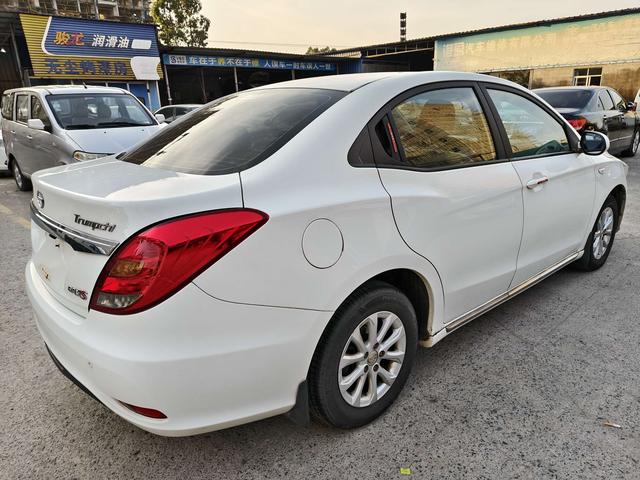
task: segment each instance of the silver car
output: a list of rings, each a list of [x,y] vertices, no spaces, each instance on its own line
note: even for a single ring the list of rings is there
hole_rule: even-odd
[[[179,104],[177,105],[171,105],[163,107],[155,111],[155,115],[163,115],[167,124],[172,122],[185,115],[190,112],[191,112],[203,106],[200,104]]]
[[[159,115],[157,119],[127,90],[107,87],[77,86],[43,86],[6,90],[2,98],[2,132],[4,139],[8,168],[12,172],[19,190],[31,190],[30,176],[35,172],[42,169],[74,162],[93,159],[121,152],[156,132],[164,119]]]

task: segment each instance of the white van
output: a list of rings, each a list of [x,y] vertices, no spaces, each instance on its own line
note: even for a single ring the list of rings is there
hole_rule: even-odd
[[[128,91],[118,88],[74,85],[70,86],[42,86],[21,88],[5,91],[2,98],[2,132],[4,139],[8,169],[12,172],[19,190],[31,190],[30,176],[38,170],[79,161],[93,159],[121,152],[156,132],[164,120],[161,114],[157,118]]]

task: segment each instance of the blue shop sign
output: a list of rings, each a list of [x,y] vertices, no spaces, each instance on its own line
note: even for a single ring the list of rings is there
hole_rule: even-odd
[[[142,56],[159,57],[155,26],[144,24],[128,24],[115,22],[93,21],[82,19],[59,17],[49,17],[43,41],[43,49],[46,54],[57,56],[109,57],[128,58]]]
[[[333,63],[325,62],[316,62],[254,58],[229,57],[215,56],[185,55],[163,54],[163,63],[167,65],[190,66],[213,67],[230,67],[253,68],[287,70],[326,71],[335,71],[337,66]]]

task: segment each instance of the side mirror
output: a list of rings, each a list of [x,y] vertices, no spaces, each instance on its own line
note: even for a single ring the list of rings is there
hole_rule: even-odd
[[[27,126],[31,129],[44,131],[46,128],[44,122],[40,119],[29,119],[27,122]]]
[[[581,151],[588,155],[600,155],[609,150],[610,144],[609,138],[605,135],[599,132],[593,131],[587,131],[581,136],[580,143]]]
[[[631,111],[635,112],[637,107],[635,102],[628,102],[626,105],[627,111]]]
[[[157,113],[159,114],[155,114],[155,117],[158,122],[159,123],[163,123],[165,122],[165,118],[164,114],[163,114]]]

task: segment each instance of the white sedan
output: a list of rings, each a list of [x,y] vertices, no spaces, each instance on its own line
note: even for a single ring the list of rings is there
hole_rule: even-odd
[[[375,419],[393,403],[407,380],[419,345],[430,347],[466,323],[567,265],[593,271],[605,264],[624,213],[627,165],[607,153],[608,139],[595,131],[581,137],[543,100],[515,84],[489,76],[442,72],[329,76],[276,84],[224,97],[179,120],[126,154],[42,171],[33,175],[32,230],[33,255],[26,268],[27,289],[41,334],[58,367],[115,413],[147,431],[170,436],[187,435],[228,427],[287,412],[300,422],[312,415],[340,429],[361,426]],[[64,404],[72,413],[80,407]]]

